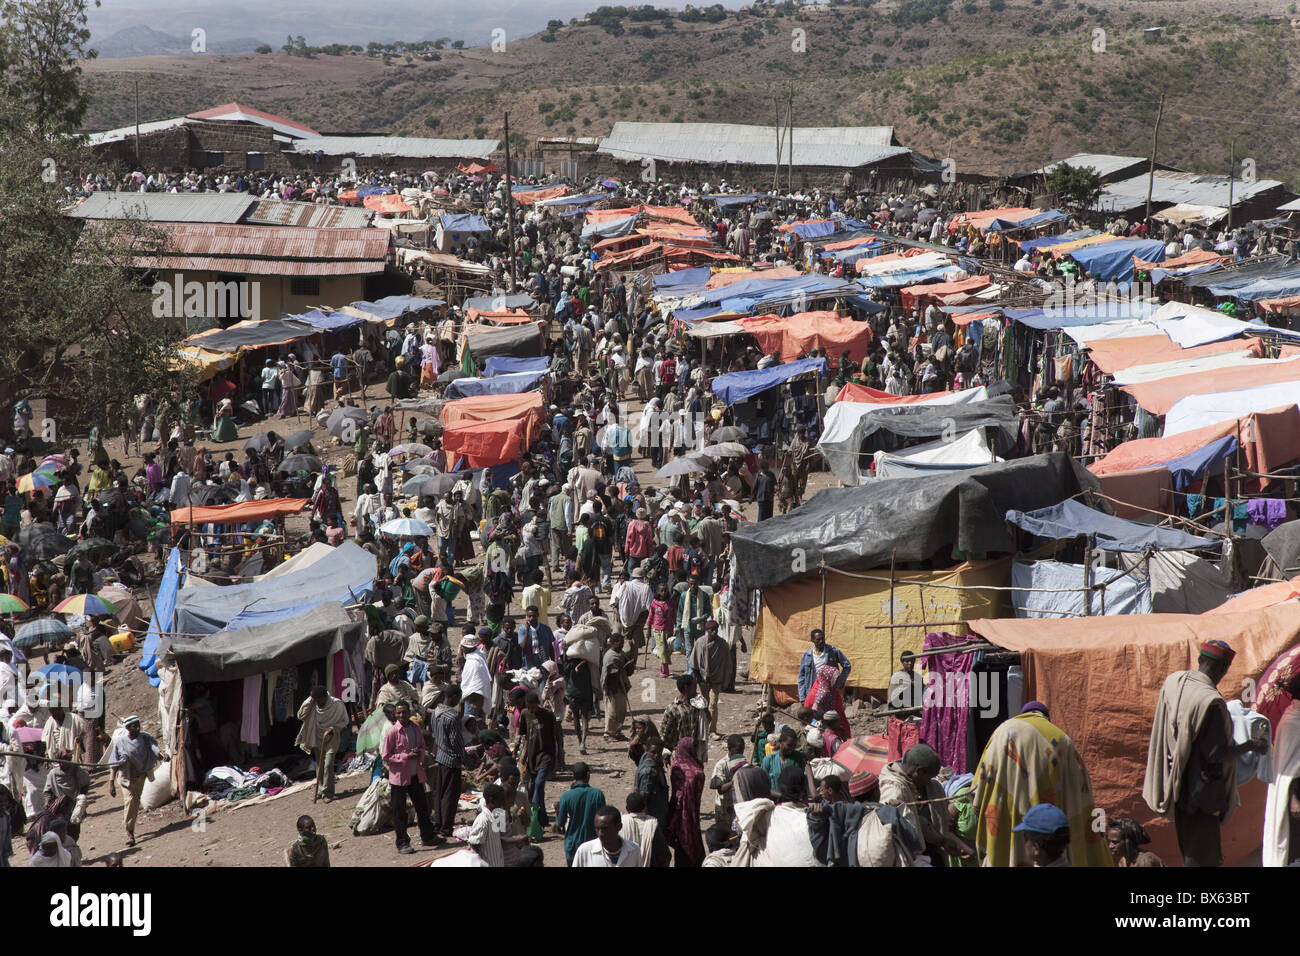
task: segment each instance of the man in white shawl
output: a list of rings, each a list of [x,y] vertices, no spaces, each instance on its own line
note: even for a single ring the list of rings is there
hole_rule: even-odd
[[[336,786],[335,761],[343,728],[347,726],[350,718],[342,701],[330,695],[324,686],[316,686],[300,707],[297,715],[302,725],[295,743],[303,750],[313,756],[316,762],[316,790],[313,802],[323,799],[327,804],[333,800]]]
[[[116,773],[118,781],[123,786],[123,824],[127,835],[126,846],[135,846],[134,830],[140,807],[141,796],[145,783],[153,777],[153,772],[162,755],[157,743],[151,735],[142,731],[140,717],[132,715],[123,720],[122,732],[115,732],[105,761]]]

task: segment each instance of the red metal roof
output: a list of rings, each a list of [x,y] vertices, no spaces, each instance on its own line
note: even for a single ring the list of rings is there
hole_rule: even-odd
[[[256,117],[273,124],[277,124],[297,129],[310,136],[320,136],[320,133],[302,124],[277,115],[239,104],[235,101],[199,112],[188,114],[188,118],[199,119],[240,119],[244,117]]]
[[[316,276],[367,274],[383,272],[390,241],[389,231],[369,228],[356,229],[183,223],[153,223],[152,228],[166,235],[163,255],[138,257],[132,262],[137,267],[229,272],[242,274]]]

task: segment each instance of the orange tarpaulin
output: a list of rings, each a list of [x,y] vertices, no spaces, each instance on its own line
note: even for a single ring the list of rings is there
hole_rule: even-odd
[[[641,206],[641,210],[649,216],[653,218],[681,223],[699,228],[699,224],[685,208],[680,206]]]
[[[1144,825],[1153,839],[1152,849],[1168,866],[1180,863],[1172,822],[1155,816],[1141,796],[1155,704],[1165,678],[1175,671],[1195,669],[1199,645],[1209,639],[1223,640],[1237,652],[1231,667],[1219,686],[1225,697],[1236,697],[1249,680],[1257,680],[1277,656],[1300,641],[1300,605],[1289,603],[1246,613],[1122,615],[1067,619],[975,619],[966,627],[997,646],[1022,653],[1024,699],[1039,699],[1049,708],[1052,722],[1070,735],[1091,777],[1097,804],[1111,817],[1133,817]],[[1224,865],[1235,866],[1258,851],[1261,842],[1264,784],[1254,779],[1240,787],[1241,806],[1222,828]]]
[[[1288,602],[1300,596],[1300,579],[1291,579],[1253,588],[1237,595],[1223,604],[1203,613],[1213,615],[1238,613],[1259,610]]]
[[[585,217],[585,224],[592,224],[617,219],[623,219],[633,215],[638,215],[643,211],[643,207],[637,206],[630,207],[599,209],[588,210]]]
[[[1115,241],[1122,238],[1111,234],[1102,233],[1049,247],[1045,250],[1057,259],[1070,254],[1075,250],[1084,247]]]
[[[528,424],[520,419],[503,419],[498,421],[469,423],[444,427],[442,443],[448,455],[465,456],[466,466],[472,468],[485,467],[517,461],[527,446],[525,439]]]
[[[1258,473],[1269,473],[1300,458],[1300,410],[1293,404],[1196,429],[1173,436],[1137,439],[1122,443],[1101,459],[1088,466],[1088,470],[1097,475],[1148,468],[1189,454],[1224,436],[1237,434],[1239,422],[1246,470]]]
[[[814,348],[819,348],[838,356],[846,348],[854,360],[860,362],[866,357],[873,338],[870,324],[841,317],[833,311],[813,311],[783,317],[773,314],[737,319],[736,323],[754,336],[764,354],[770,354],[779,349],[783,359],[792,359]]]
[[[494,164],[490,162],[485,165],[474,162],[467,166],[458,164],[457,169],[462,172],[468,174],[473,175],[485,173],[495,173],[500,171]]]
[[[412,211],[412,207],[403,200],[401,196],[395,194],[367,195],[362,201],[365,207],[381,213],[408,213]]]
[[[343,190],[338,193],[338,198],[341,203],[354,203],[359,201],[358,190],[354,189],[349,190]]]
[[[882,241],[877,236],[864,236],[851,239],[828,243],[821,247],[823,252],[835,251],[853,248],[864,245],[868,245]],[[908,250],[920,252],[925,250]]]
[[[864,271],[871,265],[894,261],[900,261],[920,255],[929,254],[932,250],[917,248],[911,248],[899,253],[893,253],[872,257],[864,257],[852,265],[858,271]]]
[[[1193,265],[1207,265],[1219,262],[1229,261],[1232,257],[1219,255],[1209,250],[1196,249],[1185,254],[1160,262],[1152,262],[1143,260],[1136,256],[1132,256],[1135,269],[1147,271],[1154,269],[1176,269]]]
[[[532,321],[531,317],[521,309],[501,311],[481,311],[477,309],[471,308],[467,312],[467,316],[470,322],[492,323],[500,325],[513,324],[520,324]]]
[[[973,212],[968,212],[954,218],[947,227],[948,234],[954,234],[965,226],[969,225],[980,231],[984,231],[994,220],[1001,219],[1010,222],[1018,222],[1036,215],[1041,214],[1042,210],[1025,207],[1004,207]]]
[[[565,185],[560,187],[542,188],[534,190],[516,192],[511,195],[515,202],[525,206],[532,205],[538,202],[568,195],[570,191]]]
[[[529,392],[520,394],[475,396],[446,402],[442,411],[442,422],[448,427],[512,420],[518,420],[524,423],[524,448],[529,447],[536,438],[542,424],[544,399],[540,392]]]
[[[176,524],[201,523],[239,524],[287,516],[298,513],[308,504],[308,499],[269,499],[214,506],[196,506],[192,508],[179,508],[171,512],[171,523]]]
[[[863,403],[904,405],[928,402],[954,394],[950,391],[901,396],[882,391],[860,384],[849,382],[844,385],[834,400]]]
[[[1268,364],[1263,361],[1181,375],[1123,386],[1121,390],[1132,396],[1139,406],[1155,416],[1165,415],[1179,399],[1192,395],[1205,395],[1285,382],[1300,381],[1300,361],[1286,360]]]
[[[1167,515],[1174,513],[1172,475],[1167,467],[1159,466],[1125,471],[1114,471],[1098,475],[1102,493],[1108,500],[1116,517],[1149,522],[1157,514]]]
[[[958,293],[971,292],[986,288],[991,284],[990,276],[978,275],[961,279],[937,283],[919,284],[902,288],[900,292],[902,308],[907,309],[916,308],[927,299]]]
[[[975,321],[982,321],[993,318],[999,317],[1001,313],[997,311],[971,311],[973,312],[955,313],[951,314],[949,317],[957,327],[965,327]]]
[[[756,277],[763,278],[782,278],[791,277],[804,274],[798,268],[790,266],[783,266],[766,270],[744,269],[736,269],[721,271],[712,275],[705,285],[708,290],[714,290],[728,286],[736,282],[743,281]]]
[[[1257,305],[1264,310],[1273,313],[1279,313],[1290,310],[1296,309],[1300,309],[1300,295],[1278,298],[1257,300]]]
[[[1249,347],[1257,357],[1262,355],[1260,340],[1256,338],[1234,339],[1183,349],[1163,334],[1156,335],[1094,340],[1087,343],[1088,356],[1102,372],[1109,374],[1121,369],[1237,351]]]
[[[604,255],[605,250],[612,249],[630,243],[635,243],[639,245],[646,243],[648,237],[638,232],[622,236],[612,237],[599,241],[592,246],[593,250],[597,251],[599,255]]]

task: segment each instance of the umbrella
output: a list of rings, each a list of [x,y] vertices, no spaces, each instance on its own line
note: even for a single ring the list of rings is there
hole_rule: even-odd
[[[702,463],[691,457],[686,456],[676,458],[655,472],[655,477],[671,477],[685,474],[706,472],[712,466],[712,462]]]
[[[453,368],[441,373],[437,378],[437,382],[446,384],[459,379],[470,377],[459,368]]]
[[[381,532],[396,536],[416,536],[423,537],[431,535],[433,532],[425,522],[411,518],[399,518],[388,521],[379,528]]]
[[[20,493],[29,493],[39,489],[49,488],[59,483],[57,478],[47,471],[38,470],[19,477],[16,490]]]
[[[451,491],[461,479],[459,475],[439,473],[426,473],[422,472],[407,480],[402,487],[402,493],[406,495],[429,496],[439,496]]]
[[[433,462],[427,459],[416,459],[405,462],[401,467],[404,471],[415,473],[439,473],[439,470]]]
[[[112,541],[98,537],[80,540],[68,551],[69,560],[80,554],[95,555],[95,554],[110,553],[116,554],[119,549]]]
[[[832,762],[848,771],[849,775],[848,784],[850,795],[856,799],[878,783],[880,773],[888,762],[888,741],[884,735],[876,734],[859,736],[850,742],[841,745],[832,758]]]
[[[75,614],[83,614],[88,616],[105,615],[115,615],[119,609],[113,603],[94,594],[78,594],[66,598],[53,609],[54,613]]]
[[[19,543],[24,557],[32,561],[41,561],[64,555],[73,547],[75,541],[58,533],[53,524],[46,522],[31,525],[19,532]]]
[[[64,468],[68,462],[68,457],[60,453],[56,453],[47,456],[41,460],[38,470],[43,469],[48,470],[47,466],[58,468]]]
[[[922,225],[932,223],[937,218],[938,214],[937,210],[926,207],[917,212],[917,222]]]
[[[55,618],[43,618],[26,623],[19,628],[13,642],[16,647],[31,647],[43,644],[55,644],[73,638],[73,632],[65,622]]]
[[[708,446],[702,450],[702,454],[715,458],[738,457],[743,457],[748,454],[748,450],[741,442],[730,441]]]
[[[355,751],[359,753],[369,750],[378,749],[389,726],[382,709],[378,707],[362,725],[358,731],[355,744]]]
[[[1261,677],[1257,686],[1259,690],[1254,709],[1269,719],[1275,735],[1280,720],[1293,699],[1285,688],[1295,674],[1300,671],[1300,645],[1295,645],[1277,657]]]
[[[717,443],[732,442],[743,442],[747,437],[746,432],[743,428],[736,426],[724,426],[713,431],[711,435],[712,440]]]
[[[11,594],[0,592],[0,613],[7,614],[15,614],[24,612],[30,610],[30,606],[20,598]]]
[[[354,406],[343,406],[332,411],[326,421],[326,428],[331,436],[342,438],[346,433],[348,441],[353,437],[358,426],[369,422],[369,415],[364,409]],[[353,424],[345,424],[349,421]]]
[[[192,485],[187,502],[188,506],[203,506],[233,502],[239,495],[239,486],[229,482],[215,485],[211,484]]]
[[[271,443],[266,432],[252,435],[246,442],[244,446],[244,450],[252,450],[262,452],[268,449]]]
[[[82,673],[80,669],[67,664],[59,663],[48,663],[34,672],[36,676],[48,679],[54,677],[68,676],[69,677],[75,676],[79,677]]]
[[[389,455],[402,454],[422,456],[432,453],[433,449],[426,445],[416,442],[410,442],[393,446],[389,451]]]
[[[309,429],[302,429],[291,434],[285,438],[285,447],[291,450],[294,450],[311,443],[314,437],[314,432]]]
[[[285,457],[277,468],[287,473],[292,473],[303,471],[319,473],[323,471],[323,466],[319,458],[315,456],[302,454],[296,454]]]

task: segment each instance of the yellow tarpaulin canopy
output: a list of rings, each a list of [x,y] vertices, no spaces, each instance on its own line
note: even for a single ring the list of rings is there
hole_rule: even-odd
[[[891,647],[890,622],[889,569],[864,572],[869,579],[829,571],[826,576],[826,638],[846,655],[853,666],[847,686],[870,690],[884,690],[903,650],[920,651],[927,629],[963,633],[961,625],[922,626],[928,622],[962,621],[1010,615],[1009,591],[970,590],[977,586],[1010,587],[1011,558],[976,562],[937,572],[896,572],[894,592],[894,624],[917,625],[894,630]],[[822,579],[815,575],[763,590],[763,604],[755,632],[750,672],[753,679],[784,688],[796,686],[801,655],[809,648],[809,631],[822,625]]]
[[[173,364],[174,368],[178,370],[188,366],[197,367],[201,381],[212,378],[220,372],[231,367],[234,357],[228,353],[205,349],[195,346],[177,348],[177,357]]]

